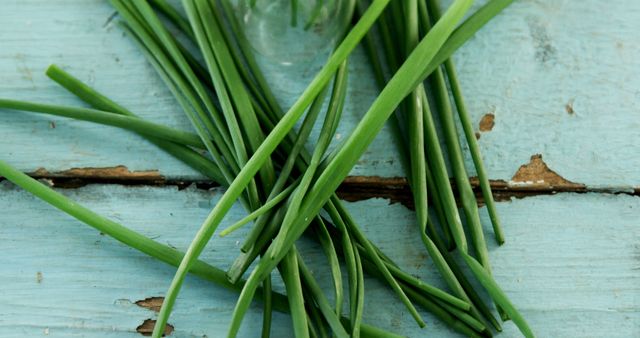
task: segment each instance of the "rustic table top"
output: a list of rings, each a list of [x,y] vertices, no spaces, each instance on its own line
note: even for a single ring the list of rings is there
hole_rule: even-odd
[[[518,0],[454,55],[488,170],[497,193],[507,241],[501,248],[489,243],[495,276],[540,337],[640,337],[640,151],[640,1]],[[136,252],[61,213],[4,180],[0,184],[0,336],[135,337],[148,330],[155,316],[154,307],[169,285],[174,269]],[[205,179],[136,135],[113,128],[48,116],[0,111],[0,158],[37,177],[47,179],[56,189],[103,215],[112,218],[159,241],[184,250],[207,213],[222,194],[219,188],[205,189],[191,184]],[[80,102],[46,78],[43,71],[54,62],[143,117],[181,128],[189,128],[176,103],[133,42],[120,30],[107,0],[4,1],[0,13],[0,97],[82,106]],[[410,272],[437,285],[441,285],[415,233],[412,211],[399,202],[407,201],[406,182],[389,131],[383,130],[340,188],[348,206],[372,240]],[[237,296],[191,276],[186,283],[170,321],[175,337],[223,337]],[[453,337],[457,336],[425,311],[428,327],[420,330],[389,290],[373,279],[367,279],[365,321],[411,336]],[[350,132],[378,92],[361,50],[357,50],[350,63],[352,78],[348,105],[336,141]],[[262,60],[262,64],[284,107],[296,98],[321,65],[321,57],[300,65],[287,67]],[[225,239],[214,237],[202,258],[226,268],[238,253],[238,241],[246,234],[241,231]],[[244,322],[242,336],[254,336],[261,326],[261,308],[256,304]],[[279,314],[274,317],[273,337],[290,336],[289,317]],[[311,242],[303,247],[315,269],[325,269],[322,255]],[[520,335],[512,323],[506,323],[501,337],[516,337]],[[228,217],[228,224],[245,215],[239,206]],[[328,285],[324,272],[318,274],[321,283]],[[488,225],[488,217],[482,208],[483,221]]]

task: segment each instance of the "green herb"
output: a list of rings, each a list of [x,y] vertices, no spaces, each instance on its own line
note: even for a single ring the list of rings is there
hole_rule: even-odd
[[[87,210],[0,161],[0,173],[46,201],[132,247],[178,267],[158,317],[153,337],[160,337],[187,272],[192,272],[241,293],[230,324],[229,337],[235,336],[253,295],[264,296],[263,338],[270,335],[272,309],[291,311],[295,337],[394,337],[391,333],[361,323],[364,311],[364,272],[377,276],[392,288],[421,327],[425,325],[412,302],[419,304],[459,332],[469,336],[491,336],[486,320],[498,330],[502,329],[448,250],[456,246],[466,265],[496,303],[501,314],[509,315],[528,338],[534,334],[492,278],[475,198],[465,170],[442,64],[443,64],[488,207],[497,241],[504,241],[487,179],[450,54],[512,1],[492,0],[455,28],[473,1],[456,0],[441,17],[435,0],[411,0],[393,3],[388,0],[358,1],[360,17],[315,78],[285,115],[261,72],[228,1],[182,0],[188,21],[164,0],[136,1],[111,0],[125,22],[124,28],[134,38],[187,115],[197,134],[143,120],[54,65],[47,70],[47,75],[96,109],[66,107],[0,99],[0,108],[39,112],[109,125],[133,131],[228,189],[206,219],[185,254],[162,245]],[[418,227],[424,245],[453,295],[408,275],[368,239],[334,193],[337,187],[394,111],[398,112],[392,123],[396,138],[407,146],[400,149],[414,197]],[[362,38],[382,91],[350,136],[331,153],[325,154],[338,126],[347,93],[347,58]],[[242,251],[227,273],[199,261],[198,257],[236,198],[242,202],[249,215],[222,231],[223,236],[255,220],[241,247]],[[465,235],[454,198],[423,80],[430,74],[451,163],[479,262],[468,254]],[[331,270],[335,302],[331,306],[294,244],[307,230],[320,244]],[[319,137],[311,154],[304,148],[333,80],[333,87]],[[198,47],[198,56],[183,46],[153,11],[152,5]],[[344,299],[340,255],[346,264],[350,318],[341,317]],[[271,274],[277,268],[284,282],[288,298],[272,292]],[[324,1],[318,1],[303,29],[307,30],[320,14]],[[291,0],[291,25],[297,25],[298,1]],[[439,225],[429,218],[427,194],[434,207]],[[261,257],[246,282],[239,279],[257,258]],[[381,39],[377,41],[371,27],[377,21]],[[292,129],[306,110],[306,115],[298,132]],[[376,42],[383,43],[384,59],[377,52]],[[327,221],[318,214],[322,208],[329,214]]]

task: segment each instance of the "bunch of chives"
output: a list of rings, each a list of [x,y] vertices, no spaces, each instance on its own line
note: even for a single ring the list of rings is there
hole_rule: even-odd
[[[163,0],[151,0],[151,4],[196,43],[207,67],[200,65],[167,29],[148,3],[112,0],[125,23],[125,27],[139,44],[182,107],[197,133],[192,134],[144,121],[55,66],[47,71],[48,76],[96,109],[71,108],[0,99],[0,107],[54,114],[116,126],[136,132],[205,175],[229,188],[207,219],[185,255],[177,253],[171,259],[160,249],[149,250],[150,242],[68,201],[61,202],[55,193],[0,163],[0,173],[50,203],[127,244],[171,264],[182,259],[159,316],[153,336],[160,337],[185,275],[203,264],[197,258],[233,202],[239,198],[250,215],[222,232],[227,233],[255,219],[254,225],[243,246],[241,254],[227,273],[228,281],[221,281],[217,269],[213,281],[242,291],[232,319],[229,335],[234,337],[251,300],[259,291],[264,301],[263,337],[269,335],[271,308],[283,308],[281,295],[272,297],[270,274],[277,268],[284,282],[296,337],[327,336],[327,327],[337,336],[389,336],[393,334],[363,324],[364,272],[384,279],[405,304],[419,325],[424,325],[412,302],[419,304],[466,336],[491,335],[478,312],[493,318],[454,262],[428,217],[427,206],[427,183],[432,181],[449,191],[448,176],[441,162],[429,163],[429,145],[434,146],[430,136],[428,103],[421,82],[444,61],[462,120],[462,97],[448,56],[510,1],[492,0],[454,30],[471,1],[457,0],[431,28],[425,2],[412,0],[403,5],[394,1],[384,13],[390,0],[374,0],[368,7],[360,1],[361,17],[307,89],[287,113],[283,114],[256,63],[228,2],[183,0],[187,21]],[[365,149],[387,118],[408,95],[406,118],[426,130],[412,126],[409,159],[411,169],[408,176],[413,187],[421,236],[455,296],[424,283],[404,272],[368,240],[334,194],[336,188]],[[387,66],[393,75],[352,135],[334,152],[325,154],[338,124],[346,94],[347,57],[376,21],[382,27],[387,17],[399,21],[403,12],[410,20],[396,31],[381,29],[382,35],[404,36],[402,49],[385,49],[388,55]],[[436,208],[445,234],[450,234],[468,266],[497,303],[501,305],[526,335],[533,334],[485,269],[489,266],[480,258],[481,264],[468,254],[452,193],[446,199],[436,195]],[[319,241],[330,263],[336,303],[331,307],[295,246],[294,241],[310,226],[314,238]],[[321,133],[311,155],[304,147],[333,77],[333,86]],[[345,260],[349,283],[349,319],[342,317],[343,291],[339,255]],[[386,84],[380,62],[371,57],[380,85]],[[239,278],[259,256],[260,260],[245,284]],[[297,133],[291,128],[306,111],[306,117]],[[330,218],[325,220],[317,214],[323,207]],[[418,44],[419,29],[428,32]],[[473,243],[481,243],[482,229]],[[207,151],[207,157],[200,154],[198,149]],[[497,321],[489,319],[498,330]]]

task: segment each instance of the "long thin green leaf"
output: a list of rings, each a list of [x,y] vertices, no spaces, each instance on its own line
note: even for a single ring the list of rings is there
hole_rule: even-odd
[[[297,260],[300,272],[301,275],[318,305],[318,307],[336,336],[336,337],[347,338],[349,336],[340,322],[339,315],[336,315],[328,301],[324,295],[320,287],[315,280],[311,272],[304,262],[302,258],[297,250],[291,250],[289,254],[292,252],[297,255]]]
[[[197,135],[143,120],[139,118],[122,115],[118,115],[107,112],[86,108],[79,108],[38,103],[5,99],[0,99],[0,108],[39,113],[65,117],[113,126],[129,130],[138,133],[185,145],[196,147],[201,149],[204,148],[202,141]]]
[[[450,184],[449,177],[447,172],[443,154],[429,104],[427,100],[426,93],[422,94],[423,106],[423,119],[426,141],[426,150],[429,155],[431,171],[437,188],[442,198],[442,203],[444,214],[448,222],[448,225],[455,243],[459,250],[466,252],[467,248],[467,242],[453,192]]]
[[[468,111],[463,97],[461,86],[458,79],[456,69],[452,59],[447,59],[444,64],[449,84],[456,106],[460,120],[476,171],[485,203],[492,223],[496,241],[499,245],[503,244],[505,239],[498,215],[487,173],[486,172],[479,147]],[[441,16],[438,1],[430,0],[430,11],[436,20]],[[429,13],[425,13],[427,17]]]
[[[292,184],[289,186],[274,197],[270,199],[264,204],[260,207],[251,213],[235,223],[226,228],[220,232],[220,236],[224,237],[233,232],[239,229],[244,225],[261,216],[270,211],[281,202],[285,199],[290,196],[291,192],[296,188],[296,184]]]
[[[437,67],[450,58],[452,54],[468,40],[479,30],[515,0],[491,0],[466,19],[451,35],[447,41],[438,52],[437,54],[425,69],[422,75],[425,77],[432,73]]]
[[[436,303],[418,293],[410,288],[406,287],[404,290],[420,305],[436,316],[450,327],[468,337],[472,337],[479,338],[483,336],[480,333],[476,331],[468,325],[454,316]]]
[[[163,14],[175,25],[181,29],[181,31],[191,38],[195,40],[195,35],[191,27],[188,22],[184,19],[180,13],[165,0],[149,0],[150,4],[157,9]]]
[[[276,253],[281,247],[283,239],[286,238],[288,232],[293,225],[293,221],[297,215],[304,196],[312,183],[318,168],[324,155],[332,140],[340,118],[346,95],[347,85],[347,59],[340,66],[336,74],[331,98],[328,110],[311,158],[308,166],[302,177],[300,184],[292,194],[279,234],[274,243]]]
[[[50,65],[46,71],[46,75],[57,83],[76,96],[96,109],[133,117],[137,117],[133,112],[116,103],[62,69],[55,65]],[[185,146],[169,142],[152,137],[144,135],[142,135],[157,146],[202,174],[220,184],[222,184],[225,180],[221,172],[213,162],[199,153]]]
[[[244,165],[248,159],[247,151],[239,124],[237,120],[233,105],[219,66],[210,43],[208,34],[205,27],[213,24],[211,23],[203,23],[195,5],[192,1],[183,1],[184,7],[188,15],[197,42],[205,60],[214,87],[222,109],[223,115],[229,131],[238,162],[240,166]]]
[[[298,261],[295,248],[292,248],[281,262],[281,273],[286,289],[292,316],[294,333],[296,338],[302,338],[309,337],[308,323],[304,303],[305,303],[302,291]]]
[[[305,198],[297,224],[281,254],[275,259],[263,258],[252,272],[235,308],[228,337],[235,337],[239,328],[241,321],[249,305],[256,288],[267,273],[273,269],[286,251],[303,232],[310,221],[309,217],[317,214],[368,146],[383,127],[384,123],[397,107],[403,98],[413,91],[424,78],[420,76],[420,70],[432,59],[451,33],[458,22],[471,5],[472,0],[456,0],[441,19],[421,42],[374,102],[354,131],[337,151]],[[369,10],[380,3],[374,2]],[[267,255],[271,254],[272,246],[267,251]],[[367,16],[367,11],[360,22]]]
[[[361,334],[361,327],[362,319],[364,311],[364,300],[365,296],[364,289],[364,276],[362,262],[358,250],[353,251],[355,255],[357,278],[357,301],[355,307],[355,312],[351,315],[352,329],[352,337],[359,338]]]
[[[321,110],[327,91],[326,87],[313,102],[309,108],[306,114],[297,136],[293,145],[288,153],[287,158],[280,171],[278,179],[274,185],[269,197],[271,198],[282,190],[291,177],[292,172],[298,162],[300,156],[305,149],[304,147],[312,130],[316,120]],[[265,218],[260,219],[256,224],[250,233],[246,236],[241,249],[244,253],[253,246],[257,238],[262,232],[267,220],[265,214]],[[283,220],[281,219],[277,222],[281,223]]]
[[[184,253],[168,246],[157,242],[120,224],[95,213],[12,167],[5,162],[0,160],[0,175],[10,181],[39,198],[82,222],[139,251],[170,265],[177,266],[184,257]],[[233,283],[228,282],[224,271],[214,267],[198,259],[189,272],[230,290],[240,291],[244,282]],[[272,294],[274,309],[281,311],[288,311],[287,299],[280,294]]]
[[[283,140],[312,101],[321,92],[340,65],[354,48],[390,0],[377,0],[370,8],[347,36],[318,74],[285,116],[280,121],[243,168],[236,178],[203,223],[187,251],[185,258],[175,275],[170,288],[173,292],[166,295],[163,305],[164,310],[158,315],[157,327],[164,327],[183,281],[193,262],[200,254],[212,236],[223,217],[253,178],[256,173],[268,159],[279,143]],[[236,334],[240,322],[234,322],[230,331],[230,336]]]
[[[453,290],[457,290],[455,294],[473,305],[472,306],[470,311],[476,319],[484,318],[498,331],[502,331],[502,327],[498,321],[493,315],[488,307],[476,291],[463,272],[443,241],[440,236],[436,231],[434,226],[432,226],[432,222],[428,222],[427,227],[430,237],[442,255],[450,269],[453,273],[457,281],[457,283],[451,286]]]
[[[263,290],[265,290],[265,296],[263,300],[263,321],[261,337],[264,338],[269,338],[271,329],[272,319],[272,298],[270,294],[272,289],[271,276],[268,276],[263,282]]]
[[[344,221],[338,211],[333,204],[329,204],[327,210],[331,217],[341,236],[341,246],[347,271],[347,277],[349,289],[349,304],[350,314],[354,314],[358,312],[357,308],[358,304],[358,274],[356,258],[355,253],[356,249],[353,245],[348,229]],[[351,332],[358,331],[357,322],[352,320],[350,324]]]
[[[213,14],[213,9],[210,2],[200,1],[196,1],[195,3],[199,11],[211,47],[217,60],[223,77],[231,95],[238,116],[242,126],[242,131],[251,151],[255,152],[263,142],[265,137],[261,129],[248,92],[242,81],[241,76],[235,65],[232,55],[221,31],[221,25],[224,23],[219,22]],[[259,171],[263,188],[266,192],[271,190],[271,185],[275,180],[275,172],[272,161],[267,160]],[[184,2],[194,1],[192,0],[186,0]]]
[[[421,83],[416,90],[407,98],[407,106],[406,116],[409,141],[410,169],[410,177],[417,220],[419,229],[422,234],[426,231],[426,227],[428,215],[428,202],[426,174],[426,158],[424,148],[424,137],[421,92],[424,92],[424,88]],[[407,51],[408,56],[418,43],[418,22],[417,11],[418,7],[417,0],[408,0],[404,3],[405,13],[405,31]]]
[[[528,338],[536,337],[526,321],[497,284],[491,275],[487,272],[485,268],[472,257],[466,254],[460,253],[469,267],[473,272],[494,301],[504,310],[518,327],[524,336]]]
[[[397,267],[390,263],[386,263],[387,267],[392,273],[392,274],[405,282],[411,284],[415,288],[420,290],[457,308],[467,311],[471,308],[469,303],[446,292],[440,289],[430,285],[422,281],[403,271]]]
[[[357,226],[349,214],[343,214],[344,220],[348,230],[353,236],[352,241],[356,241],[362,244],[376,266],[387,282],[409,311],[409,312],[420,327],[426,326],[420,315],[407,296],[402,291],[400,286],[377,253],[376,249]],[[330,201],[326,204],[330,213],[332,208],[333,209],[342,207],[336,203],[337,198],[331,198]],[[359,259],[358,255],[354,255],[356,263]]]
[[[316,216],[316,221],[319,226],[314,227],[317,238],[327,258],[331,272],[333,282],[335,305],[334,313],[339,317],[341,315],[344,297],[342,279],[342,274],[338,257],[333,241],[322,218]]]
[[[130,5],[136,9],[145,22],[151,29],[166,51],[173,59],[175,63],[197,94],[199,98],[208,111],[211,118],[218,131],[220,132],[225,144],[230,148],[232,143],[228,131],[212,101],[210,96],[206,89],[199,80],[189,65],[184,56],[177,46],[175,41],[146,1],[133,1]]]
[[[466,217],[467,224],[470,230],[471,237],[480,263],[491,273],[489,256],[482,225],[480,219],[477,201],[469,180],[465,165],[457,129],[454,120],[454,115],[450,97],[444,75],[442,67],[438,67],[431,76],[431,82],[434,89],[436,103],[448,152],[449,163],[452,169],[459,195],[459,199]],[[429,17],[423,17],[423,24],[426,29],[430,29]],[[504,320],[509,319],[499,306],[498,311]],[[437,4],[433,1],[429,2],[431,8],[437,7]]]
[[[400,284],[406,294],[419,305],[433,314],[453,329],[470,337],[480,337],[480,333],[475,331],[475,330],[458,318],[449,312],[439,304],[426,295],[424,295],[417,290],[407,284],[408,283],[401,282]],[[375,266],[369,259],[362,260],[363,266],[371,275],[378,278],[382,278]],[[360,253],[364,255],[366,251],[360,249]]]
[[[129,29],[136,42],[140,43],[145,54],[181,106],[215,162],[228,182],[234,179],[231,172],[238,168],[233,155],[215,126],[211,123],[203,108],[201,107],[196,94],[187,81],[169,58],[144,26],[137,19],[136,13],[132,12],[129,7],[132,3],[119,0],[111,0],[113,5],[125,19],[128,25],[124,28]]]

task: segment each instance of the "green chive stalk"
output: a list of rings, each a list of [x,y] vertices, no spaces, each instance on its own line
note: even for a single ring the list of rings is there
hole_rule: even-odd
[[[377,0],[363,17],[354,27],[319,73],[286,115],[282,118],[230,185],[228,189],[204,222],[186,253],[185,257],[176,274],[164,302],[156,323],[156,328],[165,326],[169,315],[183,281],[194,261],[200,254],[210,239],[223,217],[248,184],[252,181],[254,175],[268,160],[271,154],[293,127],[306,108],[327,84],[333,74],[371,26],[389,0]],[[154,336],[158,337],[162,333],[158,331]]]
[[[499,245],[503,244],[505,240],[503,231],[501,227],[489,181],[472,124],[462,93],[461,85],[458,80],[456,69],[452,59],[448,58],[444,63],[448,81],[456,106],[458,114],[478,177],[482,193],[492,224],[496,240]],[[440,18],[440,7],[437,0],[429,0],[430,12],[436,20]],[[423,20],[428,21],[428,14],[426,10],[426,5],[422,2],[424,10],[420,12],[427,14]],[[512,1],[506,1],[507,4]]]
[[[432,59],[451,33],[458,22],[469,8],[472,2],[464,0],[459,0],[454,2],[441,19],[420,43],[392,78],[389,83],[374,102],[354,131],[334,154],[308,193],[302,205],[296,228],[291,233],[283,250],[274,254],[272,245],[267,251],[267,255],[271,254],[276,259],[269,259],[268,255],[261,259],[249,278],[237,303],[228,337],[235,337],[238,331],[241,320],[255,292],[257,286],[268,272],[272,270],[285,255],[286,251],[303,232],[310,221],[308,217],[316,214],[329,198],[382,127],[389,116],[397,107],[403,98],[413,91],[424,78],[420,78],[421,72],[415,72],[422,69]],[[366,17],[368,12],[365,12],[361,21]],[[375,1],[370,8],[376,5]]]

